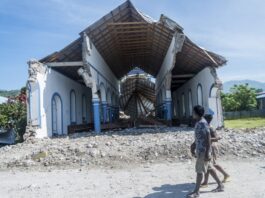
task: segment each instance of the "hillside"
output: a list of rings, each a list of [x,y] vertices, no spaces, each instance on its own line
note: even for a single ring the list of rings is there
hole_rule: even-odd
[[[223,83],[223,92],[228,93],[233,86],[236,85],[246,84],[246,83],[251,87],[258,89],[263,89],[261,90],[265,91],[265,83],[263,82],[256,81],[252,80],[239,80],[235,81],[228,81]]]
[[[6,97],[10,97],[17,96],[20,92],[20,90],[9,90],[11,91],[4,90],[0,90],[0,96]]]

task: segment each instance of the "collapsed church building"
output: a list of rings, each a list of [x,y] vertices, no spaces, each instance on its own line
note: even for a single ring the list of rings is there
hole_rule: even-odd
[[[187,124],[191,119],[193,106],[198,104],[204,106],[207,111],[214,112],[213,126],[218,127],[223,126],[222,109],[220,99],[220,93],[221,83],[216,74],[216,69],[226,63],[226,59],[219,55],[200,47],[194,43],[185,35],[181,26],[163,14],[157,22],[135,8],[129,0],[118,7],[81,32],[76,40],[63,49],[40,60],[29,60],[29,74],[27,86],[28,92],[28,131],[39,137],[51,137],[55,135],[66,135],[71,128],[85,129],[90,127],[97,132],[101,131],[107,123],[113,123],[117,122],[121,110],[127,115],[134,119],[140,116],[154,115],[158,120],[164,120],[168,123],[175,121]],[[135,69],[142,72],[134,74]]]

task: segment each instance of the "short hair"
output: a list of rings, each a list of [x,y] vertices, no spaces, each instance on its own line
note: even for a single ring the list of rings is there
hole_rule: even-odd
[[[199,105],[195,105],[197,106],[194,106],[193,110],[197,116],[198,115],[199,117],[203,117],[203,116],[205,112],[204,107]]]
[[[205,116],[204,114],[204,117],[208,124],[210,124],[213,118],[214,117],[210,114],[206,114]]]

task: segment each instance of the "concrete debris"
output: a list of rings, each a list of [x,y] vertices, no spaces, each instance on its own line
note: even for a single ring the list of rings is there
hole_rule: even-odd
[[[27,169],[32,168],[37,169],[59,167],[71,168],[90,167],[124,167],[133,164],[147,163],[145,164],[164,162],[190,161],[192,158],[190,154],[190,145],[193,141],[194,135],[192,128],[168,127],[158,127],[156,128],[149,128],[143,129],[129,128],[119,131],[109,131],[100,135],[89,133],[79,133],[64,137],[56,138],[46,138],[42,139],[28,138],[26,142],[14,145],[5,146],[0,148],[0,169],[12,168]],[[237,130],[227,129],[217,132],[223,138],[219,143],[221,157],[226,158],[238,159],[251,158],[265,158],[265,128],[260,128],[251,130],[241,129]]]

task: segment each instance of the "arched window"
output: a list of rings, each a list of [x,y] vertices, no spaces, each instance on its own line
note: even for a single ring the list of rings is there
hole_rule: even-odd
[[[197,104],[203,106],[203,96],[202,87],[200,83],[197,88]]]
[[[72,124],[76,124],[76,95],[74,90],[71,90],[70,95],[70,123]]]
[[[85,122],[86,124],[88,120],[87,115],[87,103],[85,95],[83,95],[82,98],[82,121],[83,125]]]
[[[185,103],[185,96],[183,92],[182,94],[182,112],[183,116],[186,116],[186,112]]]
[[[193,107],[192,96],[191,90],[190,89],[188,94],[189,108],[189,115],[192,116]]]
[[[57,93],[55,93],[52,98],[52,131],[53,135],[62,135],[63,133],[63,106],[61,98],[59,94]]]

